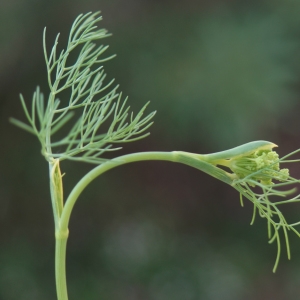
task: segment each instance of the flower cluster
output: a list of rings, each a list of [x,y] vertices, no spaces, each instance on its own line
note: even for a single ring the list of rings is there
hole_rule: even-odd
[[[289,170],[286,168],[280,170],[279,161],[279,156],[276,151],[264,150],[258,150],[246,156],[236,157],[230,159],[227,165],[237,176],[240,179],[248,177],[255,181],[259,181],[265,185],[270,185],[273,183],[272,180],[286,181],[289,177]]]
[[[289,159],[300,152],[300,148],[280,158],[278,154],[272,149],[278,145],[265,141],[254,141],[225,151],[202,155],[189,155],[205,163],[205,172],[216,178],[230,185],[240,193],[240,199],[242,207],[243,205],[243,199],[248,199],[253,205],[253,214],[251,224],[254,224],[257,215],[267,220],[267,224],[269,243],[276,241],[277,247],[277,254],[273,270],[275,272],[278,265],[281,252],[281,233],[282,231],[286,246],[287,257],[290,259],[291,255],[288,233],[293,232],[300,238],[300,233],[295,227],[300,225],[300,222],[290,223],[288,222],[280,209],[282,205],[300,202],[300,194],[293,194],[297,191],[300,181],[289,174],[289,169],[285,168],[280,169],[281,164],[300,162],[300,159]],[[199,163],[199,169],[204,169]],[[226,171],[227,167],[231,172]]]

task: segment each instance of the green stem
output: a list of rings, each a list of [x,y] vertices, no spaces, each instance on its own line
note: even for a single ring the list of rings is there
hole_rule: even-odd
[[[57,299],[60,300],[68,300],[67,288],[66,279],[66,266],[65,268],[66,248],[68,235],[68,231],[64,232],[60,231],[57,231],[55,236],[56,240],[55,259],[55,271],[56,283]]]
[[[134,162],[152,160],[158,160],[174,162],[181,163],[194,167],[228,184],[232,184],[232,179],[230,174],[221,169],[214,166],[202,160],[198,157],[194,157],[192,154],[184,152],[172,151],[174,152],[149,152],[135,153],[122,156],[108,161],[100,165],[92,170],[81,179],[76,185],[71,192],[65,204],[63,211],[61,215],[60,223],[60,227],[63,231],[67,231],[70,217],[73,208],[79,196],[86,187],[96,178],[105,172],[116,167],[126,164]]]
[[[84,176],[76,185],[71,192],[65,203],[60,222],[60,228],[63,230],[67,230],[72,210],[79,196],[88,185],[96,178],[105,172],[116,167],[126,164],[134,162],[152,160],[161,160],[174,162],[176,161],[176,157],[173,152],[145,152],[141,153],[137,153],[121,156],[117,158],[108,161],[96,167]]]
[[[176,151],[172,152],[150,152],[136,153],[122,156],[108,161],[100,165],[92,170],[81,179],[72,190],[64,206],[59,223],[59,227],[56,234],[56,279],[58,300],[68,300],[67,292],[65,268],[66,250],[68,231],[68,226],[72,210],[78,198],[83,191],[92,181],[105,172],[116,167],[133,162],[155,160],[167,161],[181,163],[194,167],[228,184],[232,184],[232,179],[228,173],[223,170],[216,167],[211,164],[204,161],[200,157],[196,157],[192,154],[184,152],[179,152]]]

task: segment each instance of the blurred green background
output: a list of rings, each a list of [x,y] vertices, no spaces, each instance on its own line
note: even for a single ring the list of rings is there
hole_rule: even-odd
[[[300,107],[300,0],[227,1],[131,0],[70,1],[64,0],[1,0],[0,5],[0,157],[0,300],[55,299],[54,270],[54,232],[48,184],[47,165],[40,153],[39,144],[35,138],[10,125],[7,120],[11,116],[24,119],[18,95],[21,91],[28,103],[37,84],[47,93],[46,71],[42,51],[42,30],[47,25],[48,45],[52,43],[57,32],[61,32],[60,42],[64,45],[72,22],[78,14],[101,9],[104,19],[101,25],[113,33],[112,37],[103,41],[111,46],[109,52],[118,56],[104,65],[110,79],[115,77],[133,107],[137,109],[150,100],[150,110],[158,110],[149,138],[126,146],[122,153],[157,150],[165,151],[178,150],[200,153],[219,151],[253,140],[264,139],[280,145],[279,151],[281,155],[300,147],[300,121],[298,114]],[[70,299],[108,300],[228,300],[268,299],[277,300],[300,299],[300,240],[291,235],[292,260],[288,261],[283,253],[277,274],[271,273],[276,253],[276,246],[267,244],[267,229],[265,220],[257,220],[254,226],[249,225],[252,212],[251,204],[240,207],[238,194],[228,186],[188,167],[164,162],[146,162],[124,166],[111,171],[100,178],[87,189],[78,201],[71,219],[67,264]],[[81,177],[92,167],[78,163],[63,163],[65,195]],[[284,211],[291,222],[299,221],[300,205],[292,205]],[[300,171],[294,168],[290,172],[299,178]]]

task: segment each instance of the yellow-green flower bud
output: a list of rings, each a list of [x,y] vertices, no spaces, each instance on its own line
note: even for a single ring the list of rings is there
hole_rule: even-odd
[[[244,156],[234,157],[228,160],[227,166],[238,176],[239,180],[248,176],[253,180],[258,181],[266,185],[272,184],[272,180],[277,180],[282,181],[286,180],[289,176],[289,169],[284,169],[280,170],[279,163],[279,155],[275,151],[267,150],[259,150]],[[253,174],[253,176],[250,175]]]

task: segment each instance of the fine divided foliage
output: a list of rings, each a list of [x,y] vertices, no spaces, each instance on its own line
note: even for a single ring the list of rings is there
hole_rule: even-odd
[[[49,163],[57,159],[61,161],[66,159],[98,164],[107,160],[101,156],[106,152],[121,149],[117,144],[138,140],[148,135],[147,130],[152,124],[151,120],[156,112],[143,116],[148,103],[135,115],[129,112],[130,108],[127,104],[127,98],[123,99],[122,94],[117,91],[118,86],[113,86],[113,80],[104,84],[106,75],[102,64],[114,56],[102,57],[108,46],[97,46],[96,41],[110,36],[105,29],[98,29],[96,24],[102,19],[99,13],[89,13],[77,17],[71,28],[66,48],[59,53],[57,48],[59,35],[55,38],[54,46],[48,54],[46,44],[46,28],[44,32],[44,53],[47,69],[50,92],[46,102],[39,86],[34,93],[30,110],[26,105],[23,97],[21,94],[21,102],[29,124],[11,118],[11,122],[25,130],[37,136],[42,146],[42,153]],[[77,119],[73,124],[71,118],[75,115]]]
[[[284,204],[288,204],[296,202],[300,202],[300,194],[296,192],[299,187],[299,180],[291,176],[287,168],[281,169],[278,165],[293,162],[297,162],[300,160],[288,160],[289,157],[299,152],[299,149],[279,159],[277,153],[273,151],[258,151],[249,156],[244,159],[249,160],[251,167],[246,171],[245,176],[242,175],[233,181],[233,186],[240,194],[241,205],[243,206],[243,196],[253,203],[253,213],[251,225],[254,223],[257,213],[262,218],[267,219],[267,227],[269,243],[277,242],[277,254],[273,270],[275,272],[279,262],[281,251],[281,237],[282,233],[285,241],[287,256],[290,260],[291,254],[288,233],[293,232],[300,238],[300,233],[295,227],[300,225],[300,222],[292,223],[288,222],[280,208]],[[256,168],[252,169],[253,163],[256,164]]]

